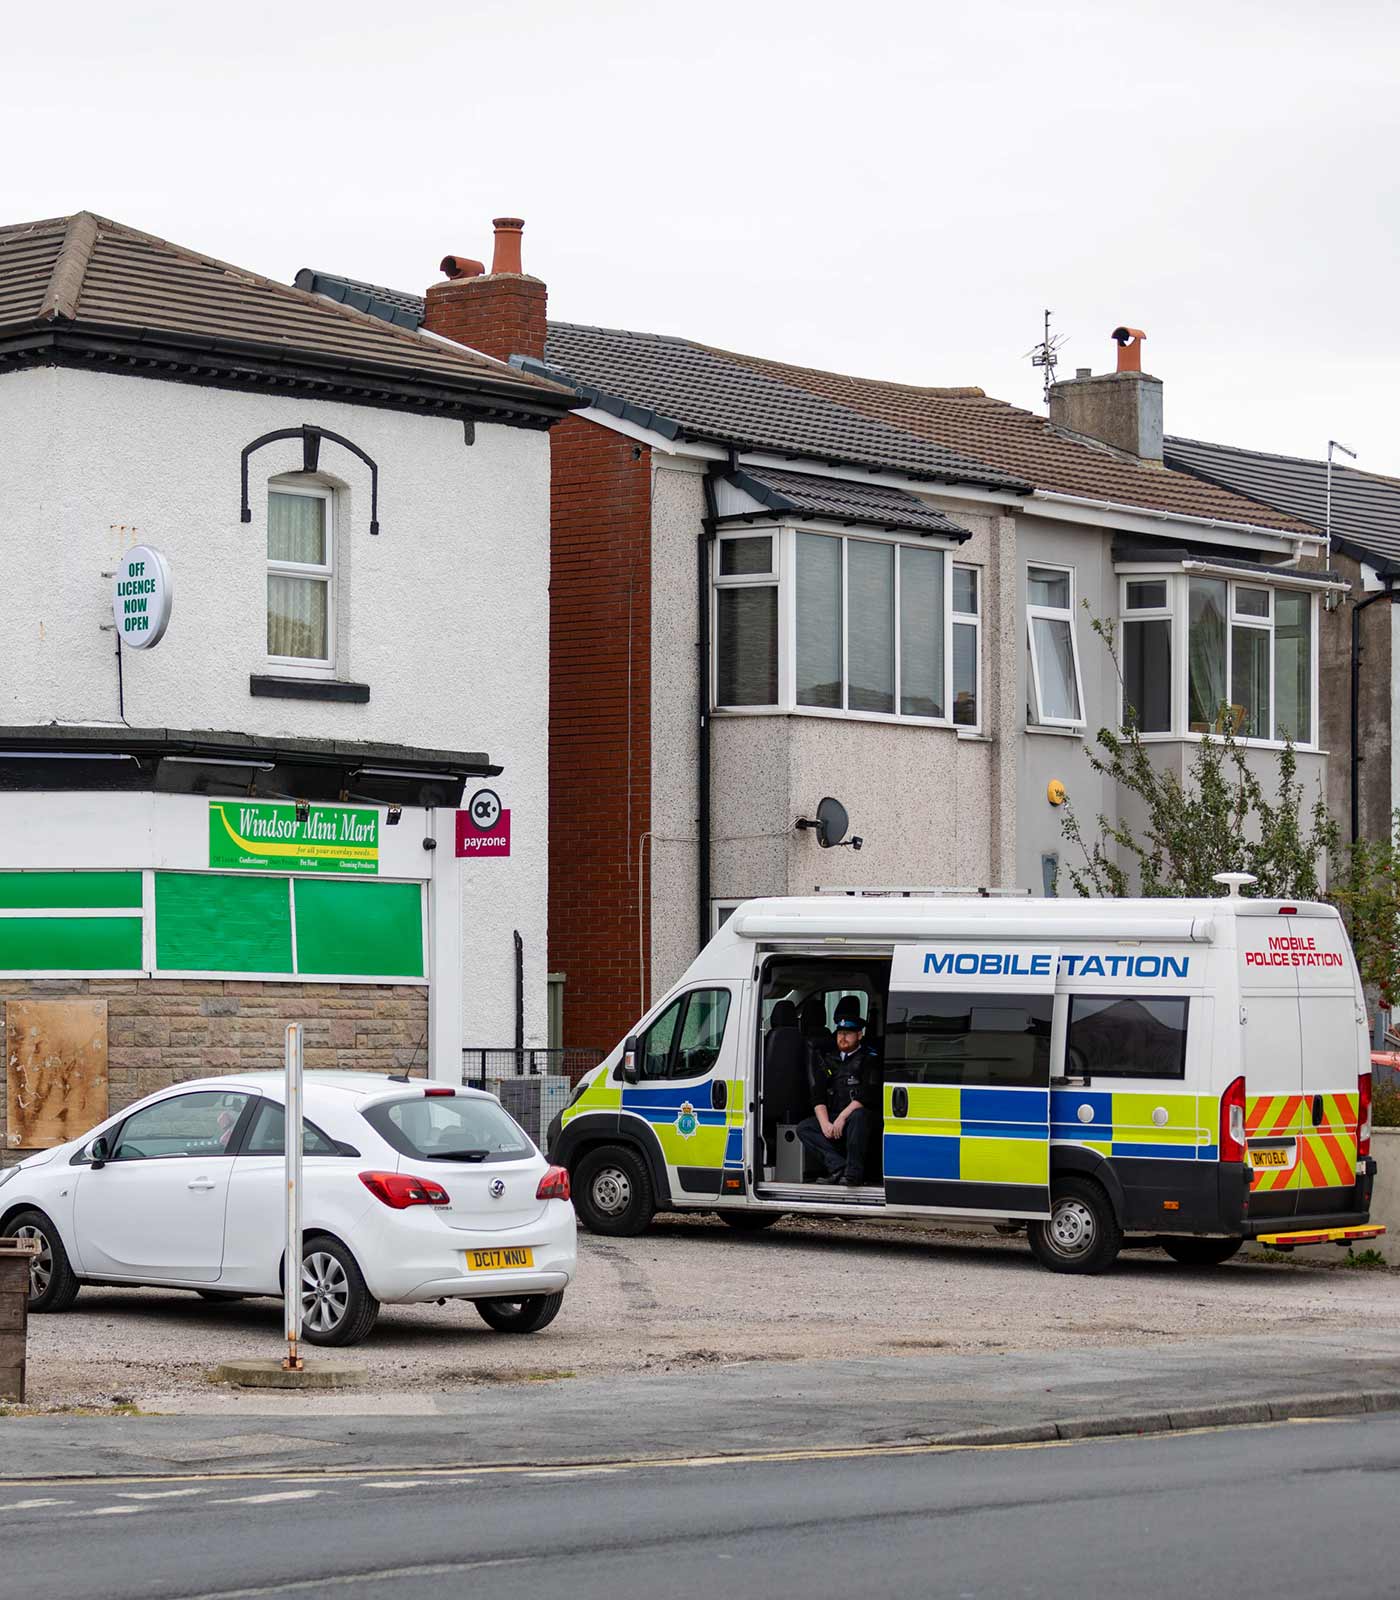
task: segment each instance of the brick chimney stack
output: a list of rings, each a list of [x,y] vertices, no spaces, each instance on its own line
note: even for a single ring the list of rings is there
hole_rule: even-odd
[[[515,354],[542,359],[545,351],[547,290],[544,282],[523,272],[521,261],[521,236],[524,224],[520,218],[494,218],[495,238],[492,266],[489,275],[480,261],[449,254],[440,265],[448,280],[428,287],[423,325],[427,330],[506,362]]]
[[[1163,388],[1161,380],[1141,371],[1141,345],[1146,336],[1142,330],[1120,326],[1112,335],[1118,346],[1117,371],[1095,376],[1087,369],[1078,369],[1075,378],[1055,384],[1049,394],[1049,420],[1053,424],[1100,441],[1136,457],[1145,464],[1161,466],[1163,459]]]

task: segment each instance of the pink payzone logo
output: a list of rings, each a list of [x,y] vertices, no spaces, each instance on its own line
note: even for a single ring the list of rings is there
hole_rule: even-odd
[[[502,806],[499,796],[492,789],[477,790],[464,808],[456,812],[455,853],[458,858],[477,857],[508,857],[511,853],[511,812]]]

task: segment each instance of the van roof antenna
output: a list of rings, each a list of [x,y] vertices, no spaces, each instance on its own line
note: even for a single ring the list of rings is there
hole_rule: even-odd
[[[1225,886],[1231,899],[1240,899],[1242,889],[1254,886],[1258,881],[1256,876],[1247,872],[1224,872],[1213,875],[1213,882]]]

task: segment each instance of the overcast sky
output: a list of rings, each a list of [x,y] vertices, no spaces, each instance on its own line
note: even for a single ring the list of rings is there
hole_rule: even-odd
[[[1113,367],[1112,327],[1123,321],[1148,331],[1144,365],[1163,379],[1169,432],[1318,457],[1332,437],[1359,449],[1363,467],[1400,474],[1396,419],[1400,7],[1387,0],[1157,0],[889,4],[887,0],[703,0],[699,4],[529,0],[177,3],[67,1],[60,19],[45,6],[8,6],[0,137],[6,222],[89,209],[286,281],[305,264],[421,291],[448,250],[489,259],[492,215],[525,216],[525,268],[547,279],[555,317],[671,333],[795,362],[922,384],[970,384],[1038,408],[1040,383],[1025,357],[1048,306],[1066,343],[1060,375]]]

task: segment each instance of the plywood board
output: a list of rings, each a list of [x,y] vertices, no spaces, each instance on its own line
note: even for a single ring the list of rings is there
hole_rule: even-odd
[[[107,1001],[75,997],[63,1000],[10,1000],[6,1004],[7,1147],[14,1149],[47,1149],[79,1136],[108,1115]]]

